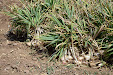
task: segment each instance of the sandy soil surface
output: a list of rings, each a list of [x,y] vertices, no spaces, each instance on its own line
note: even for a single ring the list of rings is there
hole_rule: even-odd
[[[31,49],[25,45],[27,44],[23,43],[25,42],[13,41],[8,40],[6,34],[8,33],[9,29],[10,25],[11,27],[10,17],[1,13],[0,14],[0,75],[113,75],[113,71],[111,68],[111,70],[107,68],[103,68],[97,69],[86,67],[79,67],[73,64],[68,64],[64,65],[60,62],[48,62],[49,59],[46,54],[45,56],[43,53],[40,53],[35,50]],[[20,2],[17,0],[0,0],[0,12],[2,12],[2,10],[8,9],[8,6],[11,5],[18,4],[19,6]]]

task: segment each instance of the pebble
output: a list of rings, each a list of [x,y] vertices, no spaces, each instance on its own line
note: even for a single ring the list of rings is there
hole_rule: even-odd
[[[13,43],[13,46],[19,45],[17,43]]]
[[[16,69],[19,68],[15,65],[12,65],[11,67],[12,69]]]
[[[29,74],[29,70],[24,70],[24,73]]]
[[[18,46],[17,50],[21,49],[19,48]]]
[[[0,31],[3,31],[1,28]]]
[[[6,55],[7,54],[3,53],[0,55],[0,59],[1,57]]]
[[[4,53],[2,53],[2,55],[7,55]]]
[[[14,52],[14,50],[11,50],[10,53]]]
[[[10,69],[10,66],[8,66],[4,69],[5,71]]]

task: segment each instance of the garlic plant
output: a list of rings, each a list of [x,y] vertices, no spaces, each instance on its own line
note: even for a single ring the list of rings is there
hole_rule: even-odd
[[[31,40],[32,38],[31,42],[28,43],[29,46],[34,45],[34,46],[38,46],[38,42],[40,45],[43,41],[46,46],[44,47],[48,47],[51,46],[55,52],[50,59],[50,60],[58,58],[62,60],[64,64],[70,61],[74,61],[74,63],[79,64],[86,62],[90,63],[91,62],[95,62],[95,60],[99,60],[99,58],[104,59],[100,57],[102,57],[102,55],[106,58],[103,60],[106,60],[112,58],[113,52],[113,38],[113,1],[111,0],[37,0],[39,1],[28,3],[28,5],[27,5],[23,3],[23,6],[25,7],[22,8],[15,6],[12,8],[14,10],[11,10],[10,14],[14,20],[14,27],[20,27],[22,31],[23,30],[25,29],[30,36]],[[109,62],[113,61],[111,60],[112,61],[107,61]]]

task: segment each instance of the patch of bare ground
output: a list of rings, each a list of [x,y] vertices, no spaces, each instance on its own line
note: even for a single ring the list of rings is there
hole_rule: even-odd
[[[31,49],[30,48],[26,46],[24,42],[15,41],[11,41],[6,38],[6,35],[9,30],[9,28],[8,28],[11,24],[9,20],[10,20],[10,17],[7,16],[3,14],[0,14],[0,75],[113,75],[113,71],[111,68],[111,70],[107,68],[103,68],[97,69],[86,67],[80,67],[76,65],[72,64],[66,64],[64,65],[60,62],[46,62],[50,59],[43,54],[36,53],[36,51]],[[15,2],[17,4],[21,3],[17,0],[0,0],[0,9],[1,11],[5,9],[8,9],[7,6],[12,4],[12,6]]]

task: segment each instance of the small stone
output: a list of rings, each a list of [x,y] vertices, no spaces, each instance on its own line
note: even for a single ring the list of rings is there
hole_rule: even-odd
[[[2,53],[2,55],[7,55],[4,53]]]
[[[17,49],[19,50],[21,48],[18,47]]]
[[[19,45],[17,43],[13,43],[13,46]]]
[[[1,57],[7,55],[4,53],[3,52],[0,56]]]
[[[10,69],[10,67],[8,66],[4,69],[5,71]]]
[[[19,68],[15,65],[12,65],[11,67],[12,69],[16,69]]]
[[[29,70],[24,70],[24,73],[29,74]]]
[[[3,31],[1,28],[0,31]]]
[[[14,50],[11,50],[10,53],[14,52]]]

